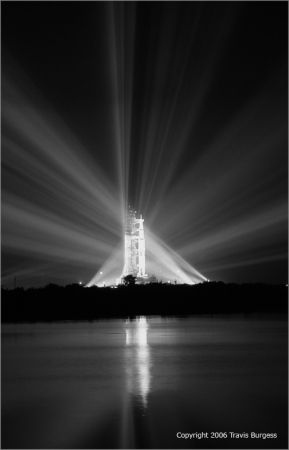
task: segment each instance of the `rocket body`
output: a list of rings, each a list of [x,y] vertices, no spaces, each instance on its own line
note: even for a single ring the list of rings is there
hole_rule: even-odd
[[[125,252],[124,265],[122,276],[123,277],[129,274],[139,277],[145,276],[145,247],[144,228],[143,224],[144,220],[140,215],[140,219],[136,219],[135,215],[135,211],[128,209],[126,217],[126,224],[125,233],[124,248]]]
[[[138,236],[138,262],[139,260],[138,267],[138,276],[142,277],[143,276],[145,275],[145,248],[144,229],[143,225],[144,219],[143,221],[142,216],[139,217],[141,218],[136,221],[139,223]]]

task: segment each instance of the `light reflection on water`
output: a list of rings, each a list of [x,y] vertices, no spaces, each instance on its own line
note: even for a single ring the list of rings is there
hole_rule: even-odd
[[[204,448],[244,448],[244,441],[201,441],[195,442],[176,439],[176,432],[215,431],[258,432],[279,433],[280,441],[246,442],[248,448],[283,448],[287,438],[287,321],[283,318],[245,319],[241,317],[170,319],[140,317],[133,320],[117,320],[93,322],[2,325],[2,448]]]
[[[151,375],[150,372],[150,352],[147,338],[149,325],[148,325],[146,317],[138,317],[134,321],[126,320],[126,362],[127,384],[128,392],[141,395],[142,401],[144,408],[147,406],[147,397],[149,392]]]

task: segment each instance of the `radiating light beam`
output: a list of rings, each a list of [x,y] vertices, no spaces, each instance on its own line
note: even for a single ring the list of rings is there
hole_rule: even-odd
[[[2,283],[11,284],[16,273],[25,282],[34,270],[39,279],[55,264],[63,269],[63,279],[68,281],[83,279],[85,285],[111,283],[121,274],[123,263],[123,242],[126,207],[130,204],[144,217],[147,251],[147,270],[159,278],[184,282],[200,282],[221,272],[226,282],[227,268],[246,265],[253,270],[260,263],[283,261],[288,250],[288,110],[287,61],[268,68],[254,91],[240,77],[235,90],[221,82],[225,65],[236,76],[236,68],[230,65],[233,57],[230,36],[234,35],[238,9],[230,5],[208,26],[205,5],[152,4],[147,11],[143,2],[107,3],[102,32],[105,57],[103,68],[109,90],[106,96],[107,128],[94,123],[102,137],[88,147],[80,130],[72,130],[56,110],[51,107],[20,67],[10,60],[4,60],[2,84],[2,259],[8,261],[2,274]],[[145,26],[140,18],[145,11],[150,27]],[[104,170],[103,153],[111,162]],[[187,8],[192,14],[182,14]]]

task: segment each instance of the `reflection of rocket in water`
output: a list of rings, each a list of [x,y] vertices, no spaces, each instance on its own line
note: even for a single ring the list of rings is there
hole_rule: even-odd
[[[127,321],[126,326],[126,356],[127,388],[129,392],[141,397],[143,406],[147,407],[147,398],[150,388],[150,359],[149,346],[147,342],[147,334],[149,326],[148,325],[145,317],[141,317],[132,322]]]

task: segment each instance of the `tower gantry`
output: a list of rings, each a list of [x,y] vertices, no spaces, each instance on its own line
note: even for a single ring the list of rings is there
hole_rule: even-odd
[[[136,211],[129,207],[126,214],[125,237],[124,249],[125,251],[125,261],[122,276],[123,277],[130,274],[137,277],[141,277],[145,276],[145,246],[144,229],[142,215],[137,220],[135,215]]]

